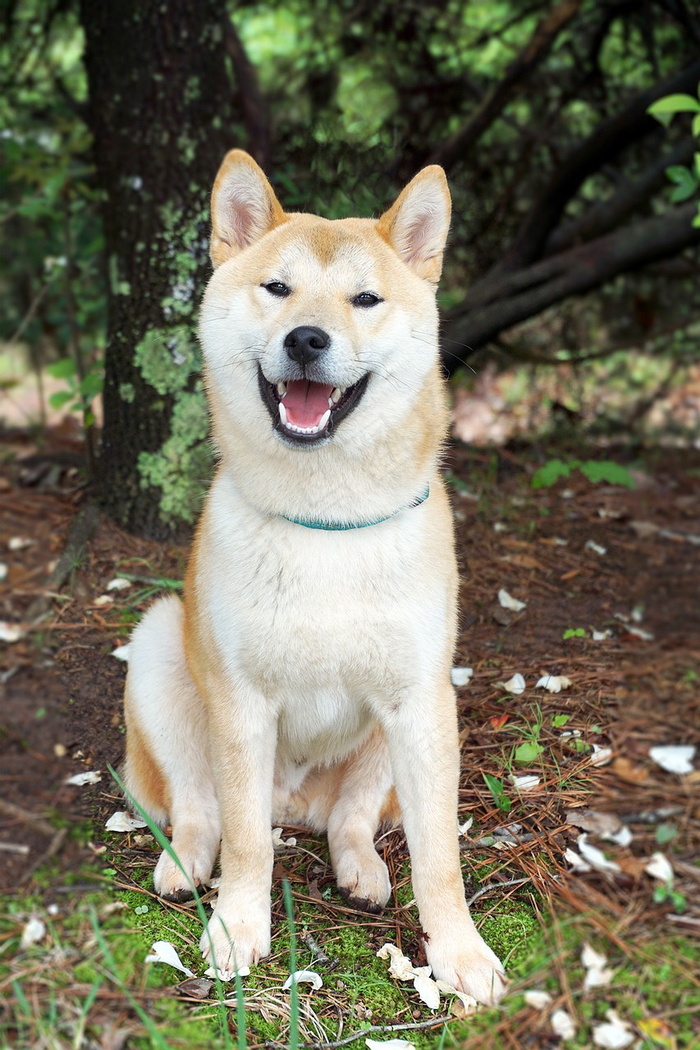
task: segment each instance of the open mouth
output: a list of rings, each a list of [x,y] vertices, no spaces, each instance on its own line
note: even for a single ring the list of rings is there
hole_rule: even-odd
[[[274,384],[267,380],[258,365],[258,378],[261,396],[270,413],[275,429],[291,442],[307,444],[317,442],[329,437],[337,426],[358,404],[365,391],[369,377],[368,373],[352,386],[342,387],[302,379],[285,381]]]

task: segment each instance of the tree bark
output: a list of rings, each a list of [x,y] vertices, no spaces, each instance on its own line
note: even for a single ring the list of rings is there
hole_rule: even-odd
[[[233,110],[233,90],[228,78],[221,4],[216,0],[123,0],[117,3],[81,0],[81,18],[86,38],[85,60],[89,86],[89,117],[99,186],[103,195],[103,216],[110,281],[108,332],[105,358],[104,421],[98,476],[98,498],[104,509],[127,529],[156,537],[178,530],[178,514],[163,512],[163,489],[144,473],[144,455],[158,456],[172,434],[172,415],[179,397],[196,388],[194,314],[208,270],[207,204],[210,187],[224,151],[240,142]],[[166,358],[160,379],[149,346]],[[170,482],[180,468],[173,451]],[[160,333],[159,339],[144,345],[147,334]]]

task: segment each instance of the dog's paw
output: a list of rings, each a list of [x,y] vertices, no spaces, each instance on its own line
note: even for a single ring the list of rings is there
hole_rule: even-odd
[[[189,877],[189,881],[180,867],[165,850],[161,855],[154,872],[154,885],[157,895],[163,899],[180,902],[193,898],[192,883],[197,889],[208,884],[211,874],[212,860],[209,855],[180,856],[180,863]]]
[[[386,865],[373,848],[371,851],[361,857],[355,854],[349,854],[338,861],[336,875],[338,889],[342,897],[354,908],[375,914],[380,913],[391,896],[391,883]]]
[[[498,958],[475,930],[466,930],[459,938],[454,931],[445,935],[431,935],[430,941],[425,943],[427,958],[432,968],[434,978],[445,981],[458,990],[466,993],[484,1005],[496,1005],[507,990],[507,981],[503,966]]]
[[[254,919],[251,913],[246,922],[215,910],[200,940],[200,948],[205,959],[218,969],[223,980],[230,980],[236,972],[244,975],[262,958],[270,953],[271,935],[269,917]]]

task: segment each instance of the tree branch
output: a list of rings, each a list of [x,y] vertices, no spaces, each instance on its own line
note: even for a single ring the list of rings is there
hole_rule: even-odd
[[[613,233],[546,259],[517,272],[494,275],[470,293],[446,328],[445,337],[451,348],[450,355],[445,354],[445,367],[454,372],[459,356],[463,361],[468,352],[480,348],[500,333],[571,295],[580,295],[599,287],[618,275],[674,255],[686,248],[700,242],[700,230],[690,225],[696,209],[695,202],[622,228]],[[460,343],[464,348],[461,355],[453,348]]]
[[[545,58],[557,36],[579,11],[583,0],[562,0],[558,5],[539,23],[526,46],[509,66],[504,75],[490,90],[480,105],[464,126],[430,156],[428,163],[439,164],[448,169],[468,150],[498,117],[524,78]]]

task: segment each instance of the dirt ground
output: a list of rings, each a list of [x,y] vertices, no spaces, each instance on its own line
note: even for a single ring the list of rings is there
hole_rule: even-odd
[[[667,744],[700,744],[700,452],[689,450],[588,450],[589,457],[626,463],[634,477],[635,489],[589,482],[578,471],[550,488],[533,491],[529,479],[550,456],[542,448],[510,445],[495,451],[454,446],[448,458],[463,574],[462,629],[455,664],[475,670],[470,686],[459,690],[463,746],[462,812],[474,813],[483,827],[507,823],[485,785],[482,773],[503,774],[494,760],[526,736],[538,709],[544,716],[535,738],[556,756],[557,792],[547,790],[556,773],[534,762],[513,772],[538,773],[544,780],[532,795],[530,833],[540,836],[559,866],[565,847],[575,844],[580,831],[567,820],[566,811],[583,805],[615,812],[636,831],[635,846],[615,854],[621,870],[613,887],[595,872],[567,885],[568,899],[583,906],[604,894],[609,915],[633,906],[635,928],[652,930],[669,906],[652,902],[650,880],[644,877],[639,857],[659,848],[656,832],[660,820],[672,821],[676,836],[672,846],[677,888],[687,899],[687,909],[673,920],[689,936],[700,936],[700,897],[696,864],[700,851],[700,755],[695,755],[695,772],[682,776],[662,770],[649,756],[651,746]],[[128,639],[129,624],[147,606],[154,578],[182,579],[187,549],[136,539],[104,519],[58,593],[47,593],[47,579],[66,546],[71,524],[86,496],[72,460],[77,450],[58,432],[39,450],[25,433],[7,434],[0,476],[0,561],[8,567],[0,586],[0,621],[20,628],[19,640],[1,644],[2,712],[0,718],[0,890],[10,894],[31,888],[35,871],[50,857],[55,871],[52,892],[68,871],[89,882],[104,820],[118,805],[108,774],[93,788],[65,784],[72,774],[120,765],[124,747],[121,702],[125,665],[111,654]],[[574,751],[551,715],[566,713],[566,728],[611,749],[611,760],[601,768],[590,765],[590,754]],[[532,688],[540,674],[567,675],[573,686],[558,695]],[[522,702],[501,684],[520,671],[529,688]],[[521,612],[505,611],[496,598],[501,587],[527,604]],[[138,578],[127,591],[107,591],[108,582],[123,573]],[[575,790],[566,788],[571,773],[580,773]],[[87,838],[85,820],[99,818]],[[388,849],[404,850],[399,836]],[[610,634],[594,642],[592,630]]]

